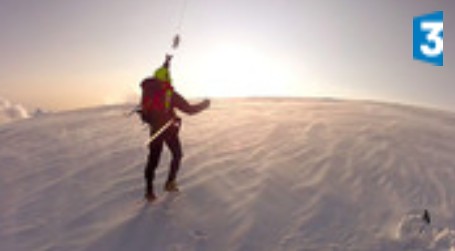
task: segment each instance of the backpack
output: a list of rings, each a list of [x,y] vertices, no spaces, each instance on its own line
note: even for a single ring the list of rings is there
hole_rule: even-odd
[[[149,124],[154,125],[163,121],[171,111],[171,100],[173,92],[173,89],[170,83],[158,80],[155,78],[148,78],[141,83],[142,93],[140,108],[140,112],[141,118],[144,122]]]

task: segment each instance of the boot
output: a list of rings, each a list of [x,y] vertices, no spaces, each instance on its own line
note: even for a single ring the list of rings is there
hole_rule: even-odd
[[[150,202],[153,202],[157,198],[152,188],[151,190],[147,190],[145,194],[145,199]]]
[[[168,192],[179,192],[179,189],[175,181],[170,181],[166,182],[166,183],[164,187],[164,190]]]

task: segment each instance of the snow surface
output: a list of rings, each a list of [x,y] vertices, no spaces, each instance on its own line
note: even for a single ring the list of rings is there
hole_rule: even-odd
[[[257,100],[217,100],[211,109],[194,117],[185,116],[181,134],[185,156],[179,178],[181,194],[165,194],[161,189],[168,170],[170,154],[164,150],[156,182],[159,193],[159,200],[150,205],[143,201],[143,170],[147,153],[145,145],[147,130],[136,118],[125,116],[130,106],[112,106],[49,115],[0,125],[0,251],[63,251],[210,250],[324,250],[454,250],[455,208],[455,114],[420,108],[371,102],[304,99]],[[423,225],[419,215],[427,208],[432,216],[431,226]]]

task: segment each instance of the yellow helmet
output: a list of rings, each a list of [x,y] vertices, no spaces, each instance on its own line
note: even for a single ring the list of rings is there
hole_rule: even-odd
[[[168,69],[164,67],[161,67],[157,69],[154,74],[154,77],[159,80],[165,82],[171,82],[170,74]]]

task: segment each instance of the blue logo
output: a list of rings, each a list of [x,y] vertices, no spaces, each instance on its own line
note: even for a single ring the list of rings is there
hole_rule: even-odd
[[[438,11],[436,12],[414,17],[413,22],[413,56],[415,60],[417,60],[428,63],[438,66],[443,66],[443,11]]]

